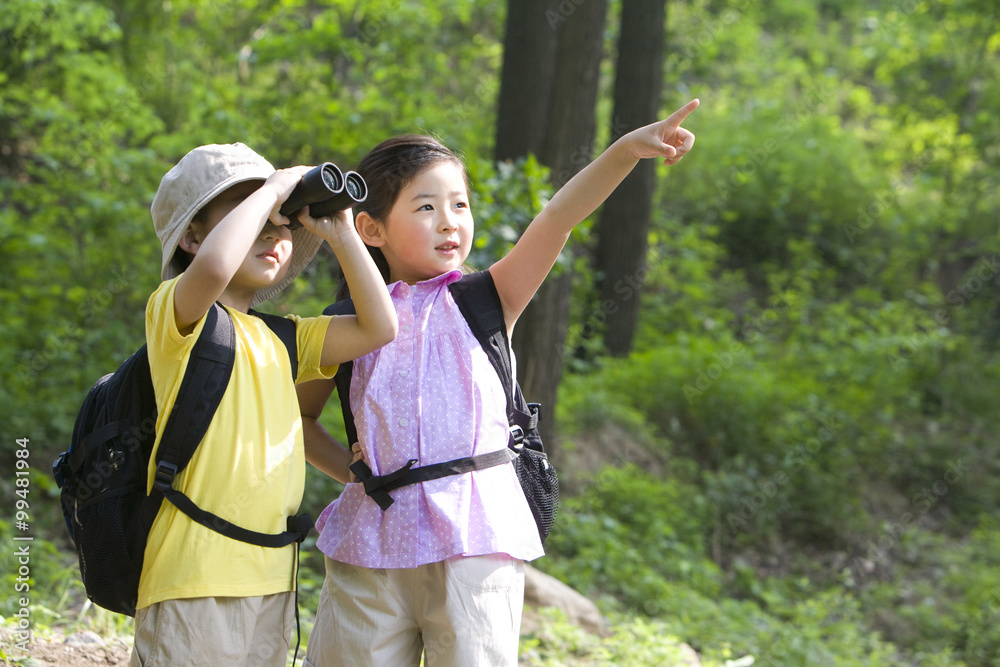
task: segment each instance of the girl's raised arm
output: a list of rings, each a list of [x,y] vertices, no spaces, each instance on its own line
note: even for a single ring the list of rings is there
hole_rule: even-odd
[[[574,227],[596,210],[631,171],[640,159],[662,157],[665,164],[674,165],[693,147],[695,135],[679,125],[700,104],[696,98],[664,120],[638,129],[623,136],[562,187],[530,224],[509,254],[489,268],[504,308],[505,319],[511,329],[518,318],[551,269]]]

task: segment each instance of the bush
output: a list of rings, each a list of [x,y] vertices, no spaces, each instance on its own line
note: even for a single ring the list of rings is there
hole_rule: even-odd
[[[594,599],[599,599],[607,612],[627,627],[648,627],[647,616],[663,627],[661,635],[677,637],[701,651],[705,665],[720,664],[723,659],[750,654],[758,657],[758,663],[777,667],[822,664],[853,665],[904,665],[895,658],[896,649],[865,628],[858,601],[838,588],[818,589],[805,579],[762,580],[749,568],[741,568],[739,587],[755,599],[737,600],[732,583],[706,555],[704,536],[710,520],[705,501],[693,486],[674,480],[657,480],[635,467],[604,469],[582,495],[565,500],[557,525],[546,544],[550,555],[538,565]],[[559,650],[591,656],[594,648],[576,648]],[[559,641],[541,638],[540,647],[552,649]],[[578,636],[573,642],[586,642]]]

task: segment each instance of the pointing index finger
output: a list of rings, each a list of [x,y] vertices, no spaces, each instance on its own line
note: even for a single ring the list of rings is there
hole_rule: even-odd
[[[685,105],[676,111],[667,119],[670,124],[677,126],[695,109],[699,106],[700,100],[696,98]]]

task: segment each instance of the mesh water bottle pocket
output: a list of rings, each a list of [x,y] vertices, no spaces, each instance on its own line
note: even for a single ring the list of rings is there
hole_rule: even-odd
[[[515,461],[515,469],[530,509],[534,517],[541,538],[544,542],[551,529],[558,509],[559,495],[558,477],[555,469],[549,462],[545,454],[529,448],[525,447]]]
[[[133,527],[144,521],[143,494],[129,493],[114,493],[104,497],[99,496],[77,508],[74,524],[74,535],[80,556],[81,576],[89,595],[96,604],[114,611],[134,616],[139,577],[141,573],[147,530],[138,530]]]

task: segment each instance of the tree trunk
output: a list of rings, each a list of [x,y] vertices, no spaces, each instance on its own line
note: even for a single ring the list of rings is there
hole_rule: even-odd
[[[554,186],[560,187],[591,160],[595,129],[594,111],[597,97],[607,6],[606,0],[591,0],[585,3],[539,3],[511,0],[509,6],[496,152],[497,159],[518,157],[532,152],[551,170]],[[519,381],[528,400],[543,403],[546,418],[540,424],[541,434],[548,446],[555,448],[554,414],[557,388],[562,376],[565,338],[568,326],[572,276],[569,271],[547,279],[519,319],[513,343],[517,357]],[[514,25],[524,29],[520,35],[509,34]],[[537,40],[543,44],[523,44],[524,39]],[[511,48],[522,48],[525,53],[510,53]],[[553,59],[548,62],[535,59],[541,57]]]
[[[594,254],[594,268],[598,277],[599,311],[605,324],[604,347],[611,356],[626,356],[631,350],[639,316],[641,292],[647,270],[647,247],[653,197],[655,189],[656,161],[643,159],[608,199],[603,208],[596,227],[597,243]],[[612,141],[632,130],[658,120],[662,82],[662,67],[666,9],[664,0],[623,0],[614,96],[614,109],[611,131]]]
[[[548,127],[539,160],[552,170],[551,176],[554,187],[559,188],[592,160],[594,139],[596,127],[595,110],[599,84],[600,66],[603,54],[603,40],[607,11],[607,0],[590,0],[580,5],[574,5],[575,11],[561,16],[562,24],[556,55],[556,66],[547,123]]]
[[[512,160],[532,154],[539,156],[543,145],[556,60],[557,31],[547,22],[546,13],[556,11],[558,3],[552,0],[509,0],[505,34],[503,61],[499,96],[494,156],[496,161]]]

